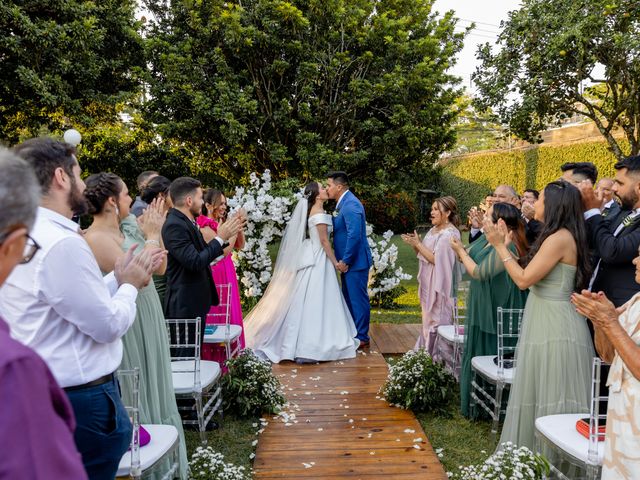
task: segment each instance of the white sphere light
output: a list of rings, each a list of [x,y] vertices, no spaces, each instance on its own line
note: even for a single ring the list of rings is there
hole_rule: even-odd
[[[69,144],[74,146],[74,147],[81,143],[82,138],[81,133],[74,129],[69,129],[64,132],[63,138],[65,142]]]

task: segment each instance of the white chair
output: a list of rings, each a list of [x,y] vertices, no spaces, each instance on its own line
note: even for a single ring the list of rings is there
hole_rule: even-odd
[[[472,370],[471,397],[471,405],[472,409],[479,406],[492,417],[492,439],[495,443],[501,414],[506,413],[506,408],[502,408],[503,394],[504,389],[510,387],[513,381],[515,370],[515,356],[508,358],[509,353],[514,354],[519,335],[524,309],[504,309],[498,306],[497,313],[497,347],[498,353],[497,358],[493,355],[473,357],[471,363]],[[480,379],[493,387],[491,392],[481,384]]]
[[[589,438],[582,436],[576,429],[576,423],[581,419],[586,418],[586,414],[567,414],[551,415],[537,418],[535,422],[535,434],[536,450],[541,452],[544,447],[549,448],[558,454],[558,459],[550,467],[558,478],[585,478],[592,480],[599,478],[604,452],[604,442],[598,441],[598,437],[602,438],[602,433],[598,434],[598,428],[606,422],[606,414],[600,413],[602,404],[608,401],[608,396],[601,395],[600,390],[602,365],[608,365],[597,358],[593,358],[591,401],[589,419]],[[567,474],[569,467],[576,471]]]
[[[199,316],[194,319],[165,319],[168,330],[170,347],[172,356],[171,361],[174,391],[177,399],[181,400],[194,399],[194,406],[178,405],[178,410],[191,412],[195,410],[197,419],[183,419],[183,425],[197,425],[199,430],[202,444],[206,445],[207,441],[205,429],[213,416],[218,411],[222,412],[222,399],[220,383],[221,369],[217,362],[200,360],[201,340],[200,330],[201,320]]]
[[[213,325],[214,332],[207,334],[205,330],[204,343],[225,345],[226,359],[234,358],[240,352],[240,337],[242,333],[242,327],[239,325],[234,325],[230,324],[231,285],[227,284],[216,285],[220,302],[218,306],[213,307],[213,313],[208,314],[206,325]]]
[[[179,465],[178,453],[179,437],[177,429],[171,425],[142,425],[150,435],[150,441],[146,446],[140,447],[139,398],[139,367],[132,370],[119,370],[117,374],[119,381],[128,385],[127,391],[131,394],[124,399],[126,409],[130,416],[133,426],[133,432],[130,450],[124,454],[119,464],[116,476],[137,479],[146,478],[153,473],[155,478],[168,480],[177,476]]]
[[[437,355],[456,379],[459,379],[461,359],[464,346],[465,336],[463,332],[466,315],[466,302],[468,291],[468,284],[461,285],[454,302],[453,321],[452,325],[443,325],[438,327],[437,332]]]

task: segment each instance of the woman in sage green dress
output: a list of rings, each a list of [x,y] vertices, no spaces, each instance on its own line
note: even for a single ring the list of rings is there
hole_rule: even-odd
[[[470,411],[470,399],[472,375],[471,361],[474,356],[497,355],[497,308],[523,308],[527,297],[527,292],[519,289],[508,276],[502,262],[494,249],[482,234],[471,246],[468,253],[460,242],[452,242],[452,246],[471,277],[467,302],[467,315],[465,325],[465,340],[460,375],[461,412],[468,417],[480,413]],[[521,257],[525,255],[528,247],[524,227],[519,211],[512,205],[504,203],[497,203],[488,209],[486,215],[493,224],[501,219],[513,234],[514,241],[510,246],[510,251]]]
[[[140,368],[139,401],[140,423],[173,425],[177,428],[179,435],[180,478],[187,479],[188,467],[185,441],[181,418],[178,411],[173,387],[168,339],[163,312],[154,284],[150,282],[146,287],[140,289],[136,301],[136,319],[123,338],[123,358],[119,369],[130,370],[136,367]],[[85,194],[94,219],[85,236],[102,271],[112,271],[118,258],[135,244],[140,248],[161,246],[160,232],[164,219],[163,205],[160,200],[151,203],[139,219],[129,213],[130,198],[127,187],[118,176],[110,173],[98,173],[87,178]],[[122,378],[120,382],[124,403],[130,405],[131,386],[127,380]],[[167,470],[161,467],[158,471],[159,478]],[[161,268],[166,268],[166,262]]]
[[[567,182],[559,181],[547,185],[535,205],[535,218],[544,224],[543,230],[528,254],[525,268],[521,267],[507,248],[509,234],[502,223],[496,225],[485,223],[485,235],[502,260],[509,275],[520,288],[531,288],[526,304],[516,354],[516,369],[500,441],[534,449],[534,433],[535,419],[542,416],[570,413],[589,413],[589,396],[591,381],[591,367],[594,350],[586,319],[578,314],[570,301],[571,293],[587,287],[591,268],[581,196],[577,188]]]

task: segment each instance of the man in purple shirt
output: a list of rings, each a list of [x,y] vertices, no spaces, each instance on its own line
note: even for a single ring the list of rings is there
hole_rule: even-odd
[[[67,397],[56,382],[44,361],[33,350],[10,338],[8,324],[0,317],[0,478],[23,479],[86,479],[87,475],[74,442],[75,422],[72,409]],[[29,262],[39,247],[29,236],[29,230],[33,225],[40,198],[38,182],[29,165],[5,149],[0,148],[0,254],[0,288],[17,264]]]

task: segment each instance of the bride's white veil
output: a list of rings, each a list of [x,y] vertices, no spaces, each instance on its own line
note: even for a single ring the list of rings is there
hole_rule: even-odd
[[[258,303],[243,320],[248,347],[252,348],[256,345],[263,345],[277,333],[282,320],[289,309],[294,296],[296,275],[301,266],[301,260],[304,255],[308,208],[308,200],[303,196],[297,204],[285,229],[281,242],[274,269],[270,282],[264,294]]]

